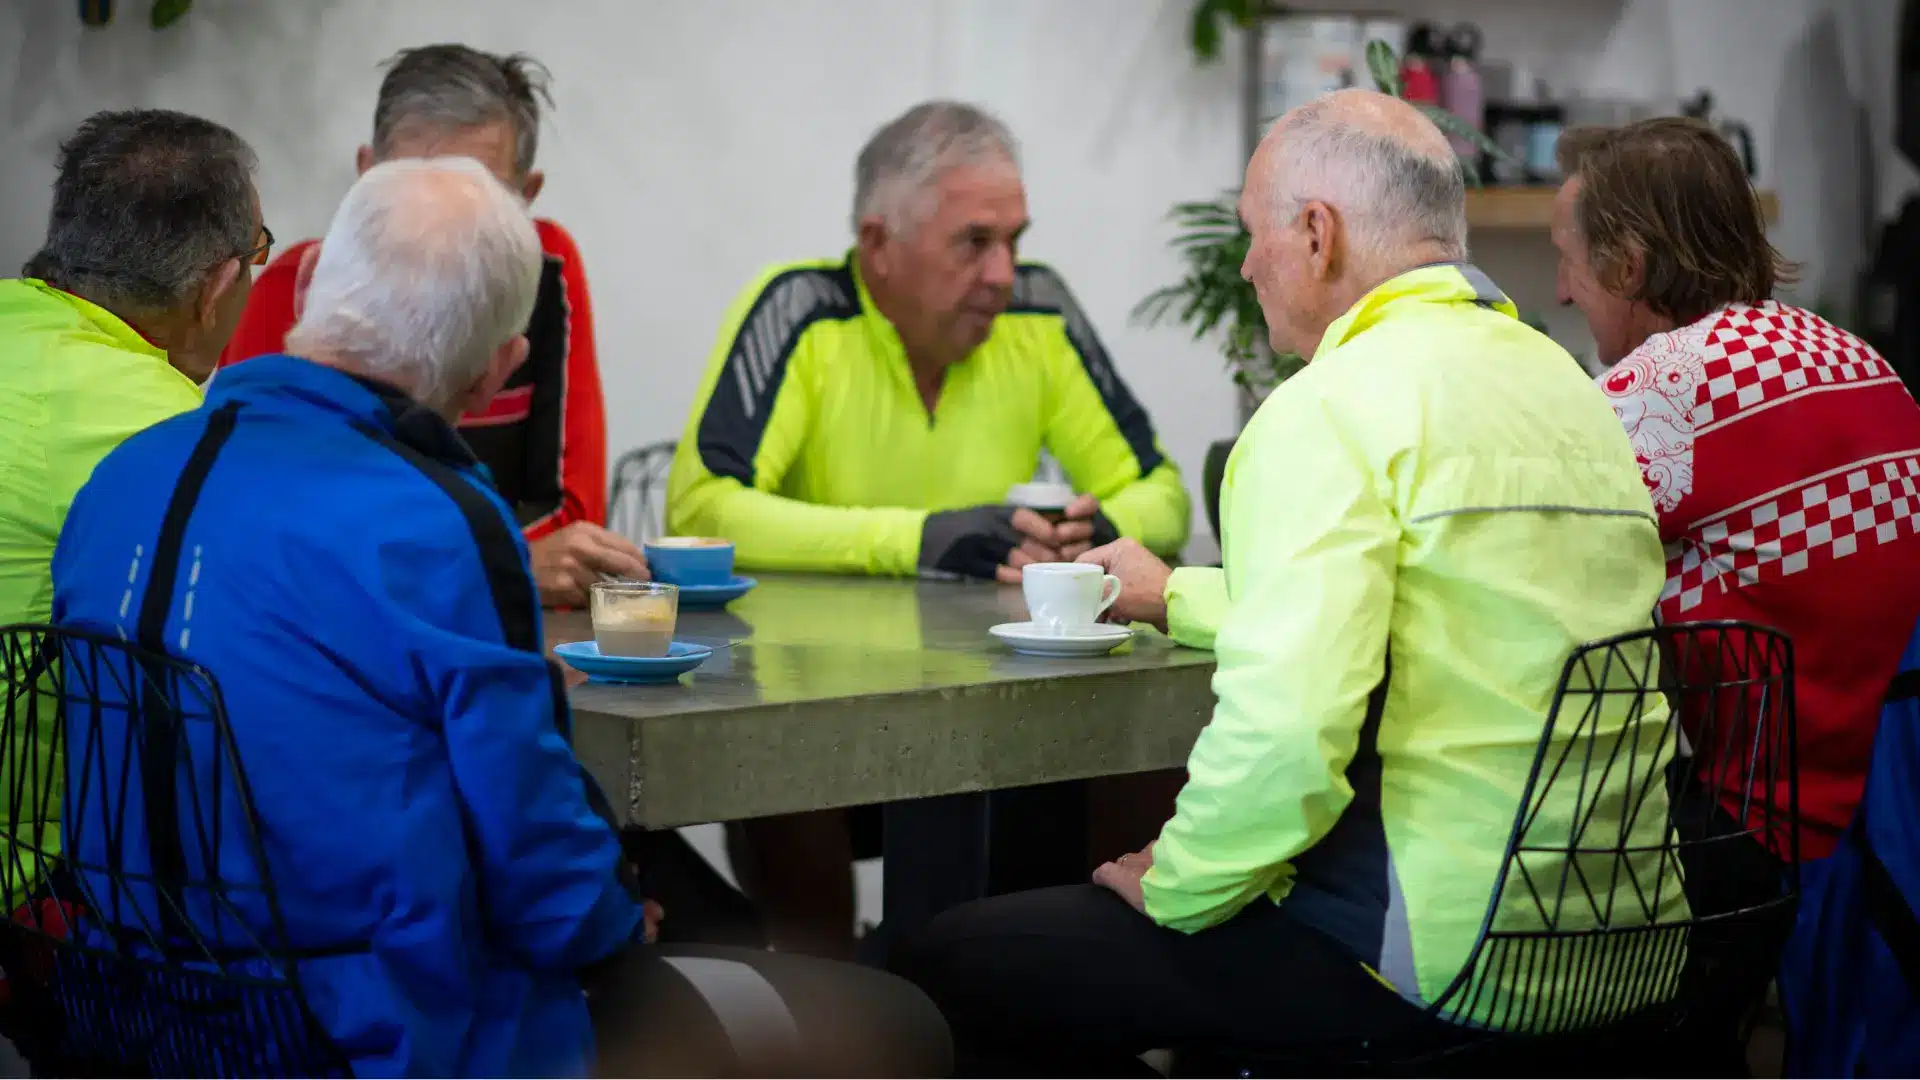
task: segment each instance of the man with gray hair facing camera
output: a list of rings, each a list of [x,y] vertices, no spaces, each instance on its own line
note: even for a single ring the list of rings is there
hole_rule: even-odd
[[[370,168],[346,195],[326,238],[302,257],[288,354],[260,357],[220,376],[202,408],[141,432],[103,462],[77,498],[54,559],[54,617],[60,624],[159,643],[218,678],[305,987],[319,1022],[358,1075],[734,1075],[932,1075],[947,1066],[947,1037],[931,1007],[910,988],[876,971],[745,950],[672,951],[648,945],[662,912],[642,900],[601,797],[570,749],[571,720],[560,670],[544,656],[537,591],[516,519],[452,424],[500,390],[529,352],[523,331],[541,281],[540,241],[520,199],[470,158],[390,161]],[[140,847],[149,824],[133,813],[114,842]],[[81,847],[75,866],[111,864],[110,854]],[[113,929],[84,921],[81,938]]]
[[[742,292],[726,315],[670,472],[667,513],[669,533],[728,538],[744,569],[962,577],[1016,583],[1028,563],[1069,560],[1093,546],[1125,535],[1166,556],[1179,552],[1188,535],[1191,505],[1177,469],[1059,273],[1018,257],[1029,222],[1016,142],[1000,120],[969,104],[937,100],[917,105],[879,128],[859,153],[854,170],[853,247],[840,257],[768,267]],[[853,894],[844,814],[829,811],[747,822],[751,844],[734,844],[735,862],[777,945],[843,956],[852,950]],[[1033,478],[1045,450],[1060,463],[1078,496],[1053,507],[1055,519],[1008,505],[1011,488]]]
[[[1029,223],[1016,143],[1002,122],[972,105],[937,100],[914,107],[876,131],[855,162],[854,248],[839,258],[769,267],[742,293],[726,317],[673,466],[669,486],[668,531],[730,538],[746,568],[898,575],[926,572],[1018,582],[1022,565],[1076,555],[1093,543],[1127,535],[1166,555],[1179,551],[1190,525],[1189,501],[1176,468],[1160,448],[1146,412],[1120,378],[1085,314],[1052,268],[1019,260],[1018,248]],[[1011,487],[1034,476],[1043,449],[1055,455],[1080,495],[1058,523],[1005,505]]]

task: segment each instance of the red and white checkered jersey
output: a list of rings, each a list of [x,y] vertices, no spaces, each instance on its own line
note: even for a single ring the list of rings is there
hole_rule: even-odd
[[[1895,373],[1869,345],[1811,312],[1771,302],[1759,306],[1731,305],[1678,330],[1653,336],[1599,379],[1633,443],[1658,512],[1668,559],[1668,579],[1659,606],[1663,622],[1734,619],[1778,627],[1794,639],[1804,858],[1827,855],[1858,804],[1884,693],[1920,613],[1920,410]]]

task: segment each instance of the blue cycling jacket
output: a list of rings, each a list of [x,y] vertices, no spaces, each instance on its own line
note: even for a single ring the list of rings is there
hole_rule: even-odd
[[[640,937],[641,907],[619,875],[619,841],[571,749],[564,685],[542,651],[538,604],[520,531],[464,445],[443,420],[391,390],[291,356],[270,356],[221,374],[203,407],[137,434],[102,462],[73,505],[53,561],[55,621],[160,644],[218,679],[261,822],[265,851],[314,1013],[360,1075],[581,1075],[593,1060],[593,1039],[578,972]],[[199,480],[184,528],[164,528],[168,503]],[[228,879],[254,874],[231,843],[220,871]],[[173,585],[146,596],[156,567],[172,561]],[[133,799],[129,829],[145,828]],[[101,852],[68,848],[81,863]]]

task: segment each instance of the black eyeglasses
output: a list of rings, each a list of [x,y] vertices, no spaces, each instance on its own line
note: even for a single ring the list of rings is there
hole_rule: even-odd
[[[261,227],[261,234],[265,239],[257,246],[241,253],[236,257],[255,266],[260,266],[268,263],[274,242],[274,237],[270,229],[263,223]]]

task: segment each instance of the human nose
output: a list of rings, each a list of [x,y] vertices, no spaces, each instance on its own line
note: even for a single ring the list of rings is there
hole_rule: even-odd
[[[992,247],[984,261],[981,279],[983,284],[1000,289],[1010,289],[1014,283],[1016,264],[1016,259],[1011,245],[997,244]]]

